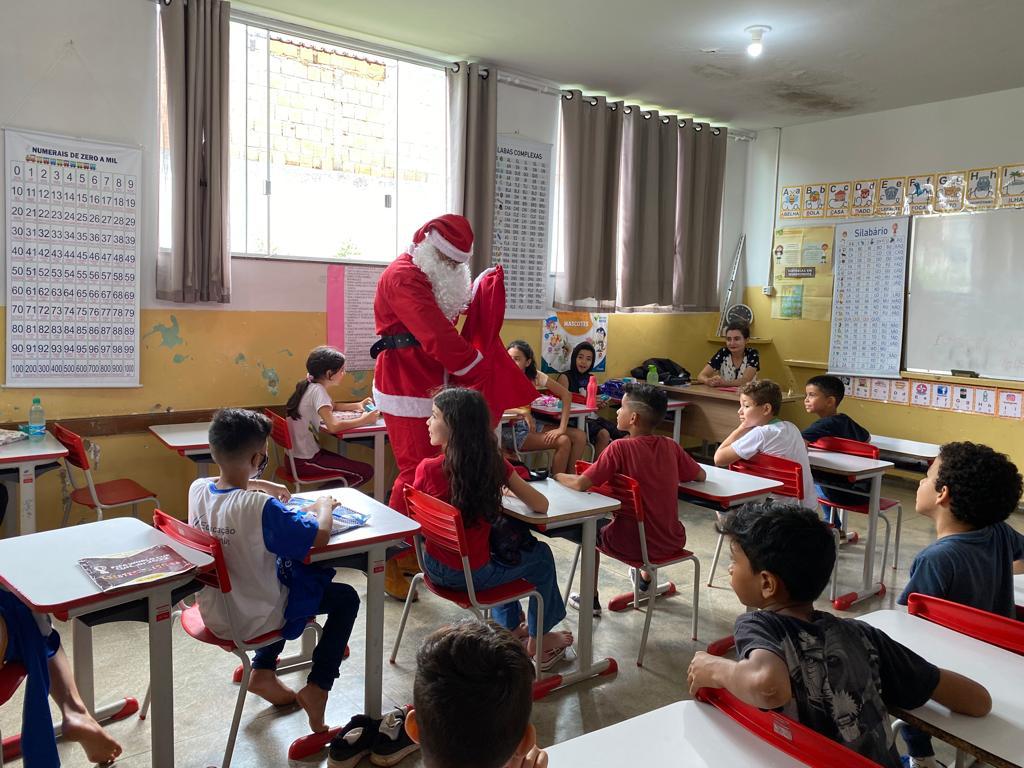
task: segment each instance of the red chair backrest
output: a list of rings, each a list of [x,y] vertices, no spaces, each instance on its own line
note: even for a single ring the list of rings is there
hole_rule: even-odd
[[[265,409],[264,413],[272,422],[271,437],[274,442],[286,451],[290,452],[292,449],[292,442],[287,422],[285,419],[270,409]]]
[[[783,482],[783,487],[771,490],[771,495],[776,495],[794,498],[802,500],[804,495],[803,486],[803,469],[800,463],[785,458],[758,453],[749,459],[736,461],[730,466],[731,470],[764,478]]]
[[[214,559],[214,568],[212,572],[199,573],[196,578],[205,584],[218,589],[223,593],[228,593],[232,590],[227,566],[220,541],[211,535],[156,509],[153,518],[154,527],[180,544],[209,555]]]
[[[697,700],[710,704],[765,742],[812,768],[834,768],[839,765],[845,768],[878,768],[876,763],[819,733],[777,712],[761,710],[739,700],[725,689],[700,688],[696,695]]]
[[[433,545],[449,551],[458,556],[468,556],[468,547],[461,513],[455,507],[407,485],[404,489],[407,510],[410,516],[420,524],[422,537]]]
[[[822,450],[875,459],[879,458],[879,449],[869,443],[833,436],[824,436],[809,444],[809,447],[817,448]]]
[[[571,396],[572,403],[586,405],[587,401],[586,395],[581,394],[574,392],[570,394]]]
[[[75,433],[65,428],[58,423],[51,424],[51,431],[55,438],[69,451],[66,460],[83,471],[89,470],[90,466],[87,454],[85,450],[83,441],[81,437]]]
[[[913,592],[908,598],[908,611],[910,615],[918,616],[929,621],[1004,649],[1024,655],[1024,624],[1018,620],[939,598]]]
[[[590,490],[600,494],[614,498],[620,502],[621,507],[613,513],[618,516],[622,514],[634,518],[639,522],[644,522],[644,510],[638,481],[624,474],[616,473],[609,481],[601,485],[592,486]],[[582,474],[592,463],[578,460],[575,465],[575,474]]]

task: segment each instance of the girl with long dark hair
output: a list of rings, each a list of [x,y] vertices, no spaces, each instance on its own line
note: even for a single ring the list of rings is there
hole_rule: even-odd
[[[573,349],[569,369],[555,378],[573,394],[586,395],[588,383],[593,374],[591,372],[597,360],[597,353],[594,346],[589,342],[581,342]],[[601,453],[613,439],[618,439],[628,435],[616,427],[614,423],[595,414],[589,414],[586,419],[587,434],[589,441],[594,447],[595,457]]]

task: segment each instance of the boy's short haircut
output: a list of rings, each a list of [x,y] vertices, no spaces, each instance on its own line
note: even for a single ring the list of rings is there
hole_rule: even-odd
[[[629,397],[630,407],[639,415],[644,426],[652,429],[662,422],[667,411],[668,401],[666,393],[660,389],[645,383],[633,383],[623,386],[623,398]]]
[[[812,601],[818,598],[829,581],[835,564],[836,552],[832,531],[813,510],[794,504],[777,504],[766,501],[747,504],[727,515],[715,526],[719,532],[734,539],[747,557],[754,572],[767,571],[777,576],[785,586],[791,599],[798,601]]]
[[[254,411],[237,408],[225,408],[216,412],[210,427],[208,436],[211,453],[215,461],[242,459],[247,458],[256,451],[265,448],[266,441],[271,432],[271,422],[264,414]]]
[[[749,382],[740,390],[740,394],[746,395],[757,405],[770,404],[772,415],[778,415],[781,409],[782,399],[781,389],[776,383],[768,379],[762,379]]]
[[[1005,520],[1016,507],[1022,495],[1022,478],[1017,468],[1005,454],[999,453],[986,445],[969,442],[953,442],[942,445],[938,458],[939,467],[935,483],[936,492],[945,487],[949,489],[950,509],[955,519],[979,529]]]
[[[529,724],[531,714],[534,667],[521,642],[505,629],[492,622],[465,620],[438,629],[428,637],[418,651],[413,697],[425,764],[439,768],[502,768],[514,754]]]
[[[834,398],[837,406],[841,403],[845,395],[845,387],[841,379],[835,376],[829,375],[818,375],[810,378],[806,383],[807,386],[814,386],[825,396]]]

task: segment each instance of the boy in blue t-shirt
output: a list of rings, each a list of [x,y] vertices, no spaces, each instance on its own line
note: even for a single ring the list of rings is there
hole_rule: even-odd
[[[968,442],[946,443],[918,486],[915,511],[934,520],[937,540],[916,555],[910,569],[910,578],[898,601],[905,606],[911,593],[919,593],[949,600],[1008,617],[1015,617],[1013,577],[1015,562],[1024,559],[1024,536],[1005,522],[1020,500],[1022,493],[1022,477],[1009,458],[987,446]],[[936,765],[930,739],[923,733],[904,725],[902,734],[910,755],[909,765],[915,768],[931,768]]]

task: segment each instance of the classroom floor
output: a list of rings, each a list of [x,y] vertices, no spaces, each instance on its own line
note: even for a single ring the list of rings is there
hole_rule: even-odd
[[[541,745],[551,745],[688,697],[685,682],[686,669],[693,653],[715,639],[730,634],[734,619],[743,609],[728,585],[727,554],[719,565],[714,588],[700,587],[699,642],[689,640],[691,566],[685,563],[667,570],[680,588],[679,595],[659,602],[652,626],[643,669],[634,665],[644,618],[640,611],[604,615],[595,621],[595,657],[613,656],[619,663],[618,675],[558,692],[535,704],[533,718]],[[176,765],[185,766],[218,765],[224,748],[237,689],[230,681],[236,657],[195,641],[176,628],[174,646]],[[98,627],[94,633],[97,702],[103,703],[117,694],[144,697],[148,680],[147,634],[144,625],[124,623]],[[299,710],[279,712],[252,695],[246,701],[233,761],[234,766],[284,766],[289,743],[306,732],[305,715]],[[464,615],[452,605],[427,594],[413,609],[396,665],[383,664],[385,706],[411,702],[416,646],[433,628]],[[905,502],[899,571],[886,570],[887,595],[863,602],[845,615],[852,616],[894,606],[914,554],[934,538],[929,521],[913,513],[914,486],[904,483],[886,483],[884,494]],[[364,625],[360,616],[351,639],[351,659],[345,663],[328,705],[328,722],[341,725],[362,708]],[[125,768],[150,766],[150,724],[133,717],[107,726],[111,734],[121,742],[125,752],[116,764]],[[688,546],[700,557],[705,582],[716,542],[712,512],[680,502],[680,512],[688,533]],[[604,559],[600,573],[601,602],[630,588],[626,566]],[[863,544],[844,547],[840,555],[840,594],[860,582]],[[21,693],[0,709],[0,731],[7,736],[20,730]],[[556,539],[550,540],[563,585],[573,558],[572,544]],[[386,600],[385,649],[389,654],[403,605]],[[71,767],[89,765],[77,745],[60,745],[62,764]],[[363,574],[341,571],[337,579],[351,582],[362,595],[366,591]],[[296,689],[304,683],[304,672],[282,678]],[[418,752],[401,763],[404,768],[419,768]],[[951,759],[953,751],[936,742],[940,760]],[[70,626],[59,625],[66,646],[70,652]],[[1017,514],[1009,522],[1024,532],[1024,516]],[[325,752],[319,758],[294,765],[326,765]],[[854,515],[852,528],[864,532],[864,519]],[[574,629],[577,614],[570,609],[567,624]],[[818,607],[831,608],[824,599]]]

